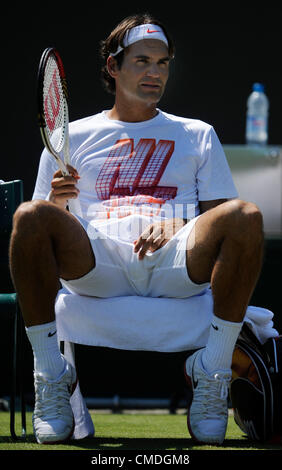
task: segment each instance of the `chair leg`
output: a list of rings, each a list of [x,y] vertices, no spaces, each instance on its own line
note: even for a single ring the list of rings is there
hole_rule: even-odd
[[[13,345],[12,368],[12,383],[11,387],[10,408],[10,431],[11,435],[14,440],[18,439],[18,436],[16,435],[15,428],[15,404],[16,396],[17,374],[17,338],[18,334],[17,333],[18,327],[17,322],[18,324],[18,319],[17,310],[14,315],[14,322],[13,341]]]
[[[23,320],[21,316],[19,311],[18,310],[19,332],[19,348],[20,354],[19,363],[19,367],[20,393],[21,413],[22,433],[22,437],[25,438],[26,436],[26,412],[24,386],[24,356],[23,339],[24,331],[23,324]]]
[[[22,436],[20,436],[24,438],[26,437],[26,419],[25,400],[24,395],[23,372],[23,349],[22,344],[23,334],[23,330],[22,319],[18,307],[16,309],[14,320],[14,330],[13,349],[12,372],[12,386],[10,404],[10,432],[13,439],[16,440],[20,437],[16,434],[15,427],[15,405],[17,392],[17,388],[18,368],[19,368],[20,393],[21,407]],[[20,353],[20,360],[18,360],[18,350]]]

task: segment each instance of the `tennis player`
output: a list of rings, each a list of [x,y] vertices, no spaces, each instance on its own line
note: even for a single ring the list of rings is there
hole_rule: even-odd
[[[225,437],[228,416],[227,395],[234,346],[240,331],[246,310],[261,269],[263,238],[262,215],[254,204],[239,200],[222,147],[212,126],[201,121],[168,114],[157,107],[166,87],[171,61],[174,57],[174,45],[164,26],[149,15],[138,15],[124,19],[102,43],[101,52],[104,60],[103,81],[114,97],[113,107],[70,124],[71,175],[63,177],[53,158],[43,150],[33,200],[22,204],[15,214],[10,251],[11,271],[23,314],[27,335],[33,348],[36,400],[33,418],[35,437],[40,444],[63,441],[73,434],[73,417],[69,400],[76,383],[76,373],[60,352],[58,346],[54,305],[60,282],[72,292],[94,297],[134,296],[185,298],[199,294],[211,287],[214,301],[214,312],[206,347],[197,351],[187,359],[186,372],[193,389],[193,399],[188,415],[189,432],[196,441],[212,444],[222,443]],[[68,199],[79,199],[83,218],[67,211]],[[199,311],[199,321],[204,313]]]

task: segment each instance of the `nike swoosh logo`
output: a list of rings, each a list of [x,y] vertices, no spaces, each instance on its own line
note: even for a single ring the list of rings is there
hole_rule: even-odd
[[[218,330],[218,327],[212,324],[210,325],[216,330]]]
[[[48,337],[51,337],[55,335],[57,331],[56,329],[53,333],[49,332],[48,335]]]
[[[150,30],[148,27],[147,32],[148,34],[157,32],[161,32],[158,30]]]

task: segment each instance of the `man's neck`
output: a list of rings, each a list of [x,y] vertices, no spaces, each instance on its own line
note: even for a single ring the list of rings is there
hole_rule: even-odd
[[[155,105],[148,106],[146,107],[133,104],[129,106],[119,106],[116,102],[112,109],[108,113],[108,118],[110,119],[127,122],[140,122],[148,120],[154,118],[158,114],[158,110],[157,110]]]

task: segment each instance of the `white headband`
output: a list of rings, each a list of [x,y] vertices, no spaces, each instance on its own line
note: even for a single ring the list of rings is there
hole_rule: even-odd
[[[124,47],[119,46],[116,52],[110,54],[110,56],[114,57],[125,48],[134,43],[141,40],[148,39],[155,39],[159,40],[163,42],[168,46],[168,42],[166,37],[162,30],[159,26],[152,24],[142,24],[131,29],[127,31],[124,37],[123,41]]]

